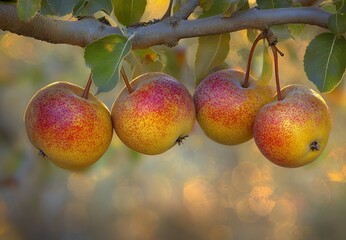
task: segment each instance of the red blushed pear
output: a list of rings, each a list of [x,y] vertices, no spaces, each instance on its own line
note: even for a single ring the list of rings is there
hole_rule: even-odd
[[[138,77],[131,82],[128,87],[123,89],[115,101],[113,105],[111,113],[115,131],[122,142],[130,148],[138,152],[151,155],[159,154],[165,152],[176,144],[181,142],[189,133],[194,125],[195,117],[195,109],[192,97],[188,91],[182,84],[172,77],[163,73],[147,73]],[[133,88],[133,92],[128,91]]]
[[[266,104],[274,100],[273,96],[274,94],[271,88],[267,85],[260,85],[251,75],[248,79],[247,86],[243,86],[245,76],[245,72],[229,69],[215,72],[206,77],[197,87],[193,97],[195,104],[197,113],[196,117],[199,124],[209,138],[219,143],[227,145],[236,145],[250,140],[253,136],[253,123],[256,115],[260,108]]]
[[[78,86],[65,82],[58,82],[49,85],[43,88],[36,93],[27,106],[25,113],[25,124],[28,136],[33,145],[40,150],[40,154],[47,157],[54,163],[60,167],[72,170],[79,170],[89,166],[98,160],[105,152],[109,146],[113,135],[113,130],[110,112],[104,104],[94,96]],[[87,98],[82,97],[87,93]]]
[[[280,166],[293,168],[303,166],[313,161],[320,156],[326,146],[332,126],[332,120],[330,112],[326,103],[320,95],[307,87],[299,85],[291,85],[281,89],[282,100],[267,104],[260,110],[256,117],[254,125],[254,139],[259,149],[265,157],[274,163]]]

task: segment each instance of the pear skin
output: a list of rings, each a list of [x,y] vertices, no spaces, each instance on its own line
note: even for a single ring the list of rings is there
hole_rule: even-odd
[[[123,143],[135,151],[150,155],[154,155],[162,153],[173,147],[176,143],[180,143],[189,133],[194,125],[195,117],[195,109],[191,94],[188,91],[182,84],[172,77],[163,73],[154,72],[143,74],[135,79],[130,83],[135,92],[129,93],[125,87],[121,92],[113,104],[111,113],[115,132]]]
[[[274,94],[271,88],[267,85],[261,85],[252,77],[249,78],[249,85],[246,89],[242,85],[245,78],[245,73],[237,70],[229,69],[215,72],[209,75],[198,85],[194,94],[194,100],[197,114],[196,117],[199,124],[207,136],[211,139],[221,144],[228,145],[235,145],[243,143],[249,140],[253,137],[253,123],[256,115],[260,108],[266,104],[274,100]]]
[[[291,85],[282,89],[282,100],[267,104],[260,110],[256,117],[254,127],[254,139],[259,149],[266,158],[272,162],[280,166],[293,168],[303,166],[313,161],[318,158],[326,147],[329,136],[332,126],[332,118],[328,106],[322,97],[316,92],[306,86],[298,85]]]
[[[113,128],[110,113],[106,106],[89,92],[88,99],[82,98],[83,90],[81,87],[65,82],[56,82],[45,87],[38,91],[30,101],[25,111],[25,126],[29,139],[36,148],[39,149],[41,154],[48,157],[53,163],[62,168],[73,170],[80,170],[89,166],[98,160],[105,152],[109,146],[113,135]]]

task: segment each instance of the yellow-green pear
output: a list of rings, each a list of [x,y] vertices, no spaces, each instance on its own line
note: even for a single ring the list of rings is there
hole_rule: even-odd
[[[72,170],[79,170],[88,167],[99,159],[105,152],[109,146],[112,138],[113,132],[112,122],[109,110],[103,103],[89,92],[87,99],[82,97],[84,91],[81,87],[65,82],[56,82],[45,87],[38,91],[30,101],[25,111],[25,125],[28,136],[33,145],[38,149],[42,155],[46,156],[59,167]]]
[[[134,91],[130,94],[127,88],[124,88],[114,102],[111,113],[115,132],[123,143],[135,151],[146,154],[151,155],[159,154],[165,152],[188,135],[194,125],[195,117],[195,109],[192,97],[184,85],[172,77],[166,74],[157,72],[143,74],[130,83]]]
[[[236,145],[250,140],[253,136],[253,123],[256,115],[260,108],[266,104],[274,100],[274,94],[269,86],[264,84],[260,84],[252,77],[249,78],[247,87],[242,86],[245,76],[244,72],[232,69],[228,69],[215,72],[207,76],[197,87],[193,97],[195,104],[197,113],[196,117],[199,124],[209,138],[219,143],[227,145]]]
[[[322,97],[316,92],[306,86],[298,85],[291,85],[282,89],[282,100],[273,102],[266,105],[260,110],[256,117],[254,125],[254,139],[259,149],[265,157],[274,163],[280,166],[293,168],[303,166],[313,161],[318,158],[326,147],[329,136],[332,126],[332,118],[328,106]]]

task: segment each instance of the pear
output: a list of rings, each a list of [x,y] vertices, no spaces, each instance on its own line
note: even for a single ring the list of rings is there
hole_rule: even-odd
[[[182,84],[172,77],[163,73],[154,72],[141,75],[135,79],[130,84],[134,91],[130,94],[127,88],[124,88],[114,102],[111,113],[115,132],[123,143],[133,150],[144,154],[153,155],[162,153],[173,147],[176,143],[180,143],[189,133],[194,125],[195,117],[195,109],[192,97],[186,88]]]
[[[254,78],[250,76],[247,88],[242,86],[245,76],[244,72],[232,69],[228,69],[215,72],[207,76],[197,87],[193,97],[197,113],[196,117],[199,124],[209,138],[221,144],[228,145],[236,145],[250,140],[253,136],[253,123],[256,115],[260,108],[266,104],[274,100],[274,94],[270,86],[259,84]]]
[[[298,85],[290,85],[281,90],[282,96],[282,100],[267,104],[260,110],[256,117],[254,125],[254,139],[259,149],[265,157],[274,163],[280,166],[293,168],[303,166],[313,161],[319,157],[325,148],[327,143],[332,126],[332,118],[328,106],[322,97],[316,92],[306,86]]]
[[[89,166],[98,160],[105,152],[109,146],[113,135],[113,128],[110,113],[106,106],[89,92],[88,99],[82,97],[84,91],[81,87],[65,82],[56,82],[44,87],[36,93],[30,101],[25,111],[25,126],[29,139],[35,147],[39,149],[41,155],[46,156],[59,167],[72,170],[80,170]]]

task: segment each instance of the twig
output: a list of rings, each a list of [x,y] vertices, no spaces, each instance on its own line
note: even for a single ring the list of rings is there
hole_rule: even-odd
[[[174,15],[174,17],[182,19],[187,19],[199,4],[199,1],[197,0],[190,0],[180,7],[180,8]]]
[[[171,16],[172,8],[173,4],[173,0],[170,0],[169,5],[165,13],[161,19],[162,20],[163,20]]]

